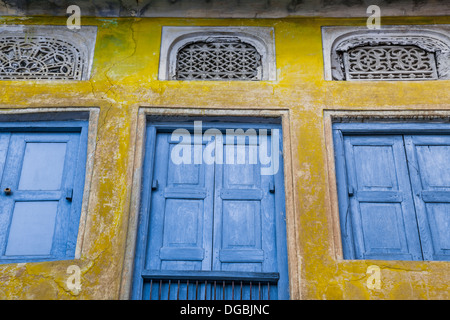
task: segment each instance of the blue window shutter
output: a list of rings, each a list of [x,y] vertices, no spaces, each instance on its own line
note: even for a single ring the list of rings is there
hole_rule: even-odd
[[[406,260],[421,260],[422,256],[411,191],[405,153],[402,136],[344,136],[345,157],[347,180],[346,192],[349,199],[348,212],[340,211],[345,220],[350,218],[351,222],[354,256],[349,258],[365,259]]]
[[[145,269],[156,270],[210,270],[211,262],[212,218],[212,206],[214,187],[214,166],[201,163],[194,163],[194,145],[189,143],[183,145],[184,151],[190,154],[189,159],[191,163],[185,163],[177,164],[172,161],[172,152],[176,156],[180,156],[176,149],[180,140],[173,140],[170,133],[159,133],[156,138],[156,152],[153,174],[150,222],[148,245],[149,249],[145,263]],[[205,149],[205,144],[200,144],[201,148]]]
[[[261,164],[250,159],[249,154],[258,154],[259,145],[252,145],[247,138],[245,144],[237,145],[237,140],[234,145],[227,145],[223,143],[218,143],[218,147],[223,149],[224,163],[216,165],[214,230],[215,234],[214,245],[214,270],[260,272],[272,272],[277,270],[276,259],[274,203],[274,195],[270,190],[274,182],[274,175],[261,175]],[[240,156],[242,160],[238,160]]]
[[[0,170],[1,180],[0,209],[2,213],[0,219],[0,261],[5,262],[36,261],[52,260],[70,258],[74,256],[80,214],[84,181],[84,172],[86,155],[87,123],[83,122],[80,127],[72,128],[67,127],[55,129],[50,132],[46,131],[46,127],[59,126],[60,122],[44,124],[31,124],[19,123],[19,125],[28,128],[0,133]],[[27,131],[31,126],[36,126],[32,132]],[[8,125],[14,128],[14,123]],[[10,188],[10,192],[4,191]]]
[[[281,156],[281,150],[271,156],[280,156],[279,171],[274,175],[262,175],[261,163],[249,163],[248,157],[241,165],[237,150],[232,164],[226,164],[227,151],[220,130],[204,133],[203,139],[194,141],[196,135],[181,137],[167,132],[171,125],[177,128],[177,124],[164,124],[160,132],[153,124],[147,127],[146,151],[143,169],[143,184],[135,260],[135,271],[133,281],[132,299],[223,299],[239,298],[242,291],[242,298],[287,299],[289,295],[287,272],[287,262],[283,175]],[[191,163],[175,163],[187,153]],[[258,144],[252,144],[254,155],[258,156]],[[213,162],[205,160],[205,154],[214,158]],[[248,139],[244,151],[248,154]],[[225,155],[222,162],[219,154]],[[272,155],[269,148],[267,156]],[[202,157],[197,156],[200,149]],[[268,143],[270,149],[270,135]]]
[[[274,183],[274,175],[261,175],[261,164],[258,159],[260,144],[254,142],[248,137],[240,143],[236,137],[232,145],[227,145],[230,141],[228,136],[228,141],[218,140],[217,146],[223,150],[224,159],[223,164],[216,164],[214,227],[213,270],[228,271],[267,272],[278,272],[277,257],[275,209],[275,193],[277,188]],[[277,293],[275,285],[270,294],[274,300]],[[249,299],[249,288],[244,290],[245,299]],[[228,288],[227,296],[231,299],[232,289]],[[267,136],[269,147],[272,136]],[[271,153],[270,148],[267,153]]]
[[[425,260],[450,260],[450,168],[449,164],[450,160],[450,135],[408,135],[404,137],[408,160],[408,163],[417,215],[417,221],[419,226],[423,252]]]

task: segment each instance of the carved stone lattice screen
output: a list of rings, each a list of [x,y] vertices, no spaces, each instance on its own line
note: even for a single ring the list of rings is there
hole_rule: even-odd
[[[328,26],[322,27],[322,38],[325,80],[350,81],[401,81],[450,80],[450,25],[445,24],[437,25],[385,25],[378,29],[369,30],[365,27],[343,26]]]
[[[83,68],[83,63],[80,50],[72,44],[65,41],[53,38],[16,36],[0,37],[0,79],[4,80],[15,79],[48,79],[55,80],[59,79],[68,80],[81,80]]]
[[[223,42],[219,41],[213,42],[202,42],[189,43],[180,49],[177,54],[176,77],[177,80],[261,80],[262,70],[261,57],[256,48],[246,43],[237,41],[235,42]]]
[[[93,58],[97,28],[93,26],[83,26],[79,31],[71,31],[65,26],[41,25],[9,25],[0,27],[0,80],[89,80]]]
[[[396,45],[386,46],[381,45],[379,46],[365,46],[353,48],[344,53],[344,61],[346,80],[426,80],[437,79],[436,64],[434,54],[426,51],[416,46],[400,46]]]

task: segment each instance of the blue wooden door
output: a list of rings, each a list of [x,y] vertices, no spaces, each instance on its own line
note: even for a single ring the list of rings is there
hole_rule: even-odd
[[[345,228],[343,233],[344,241],[348,241],[348,256],[360,259],[407,260],[421,260],[422,256],[410,183],[402,135],[392,136],[344,136],[345,157],[349,203],[346,211],[341,213],[341,225]]]
[[[450,135],[405,135],[405,144],[407,152],[409,172],[411,177],[412,188],[417,216],[417,222],[419,227],[424,258],[426,260],[450,260],[450,143]]]
[[[26,258],[29,260],[34,258],[43,260],[66,256],[67,251],[73,251],[76,239],[69,238],[69,219],[79,147],[80,133],[2,132],[0,136],[0,165],[1,183],[0,206],[0,251],[2,260],[13,260]]]
[[[276,193],[284,203],[282,169],[274,175],[263,174],[262,166],[258,159],[260,144],[249,137],[236,141],[232,146],[226,145],[222,132],[203,133],[202,137],[195,137],[187,132],[185,137],[178,136],[175,140],[171,133],[159,132],[150,126],[147,135],[147,149],[144,170],[144,186],[142,196],[142,208],[136,253],[133,297],[137,299],[187,299],[280,298],[285,300],[288,296],[286,239],[284,221],[284,205],[276,204]],[[281,150],[271,153],[271,135],[266,140],[268,147],[267,153],[281,158]],[[173,155],[180,155],[181,151],[189,163],[175,161]]]

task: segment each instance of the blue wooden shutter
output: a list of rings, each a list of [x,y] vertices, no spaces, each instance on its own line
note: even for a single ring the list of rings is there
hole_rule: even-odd
[[[214,166],[203,163],[194,163],[194,146],[193,141],[185,141],[173,140],[170,133],[159,133],[156,138],[156,154],[153,173],[150,223],[147,258],[144,268],[152,270],[210,270],[211,262],[212,220],[212,205],[214,189]],[[190,153],[190,163],[174,164],[171,154],[177,146],[182,146],[186,152]],[[205,144],[200,143],[200,148],[205,149]],[[188,134],[185,139],[190,139]]]
[[[347,177],[346,189],[349,199],[348,208],[341,208],[341,226],[351,226],[351,229],[343,228],[343,236],[352,239],[352,248],[346,248],[347,258],[370,259],[381,259],[422,260],[422,254],[420,248],[419,237],[411,191],[405,153],[402,136],[344,136],[345,158]]]
[[[77,163],[79,156],[80,133],[31,133],[14,132],[0,134],[0,158],[2,173],[0,203],[0,247],[2,260],[27,260],[37,259],[42,260],[66,257],[70,241],[70,251],[74,250],[73,243],[73,235],[69,236],[71,226],[70,221],[73,190],[75,184]],[[5,192],[8,187],[11,191]]]
[[[153,163],[152,181],[149,188],[144,189],[145,194],[144,199],[151,193],[151,212],[149,218],[149,226],[147,236],[147,249],[143,263],[138,256],[137,262],[144,264],[143,270],[169,270],[192,271],[196,270],[211,271],[211,260],[214,181],[214,165],[205,163],[196,157],[199,150],[203,151],[207,144],[200,138],[195,146],[191,133],[176,137],[169,133],[157,133],[150,129],[148,133],[148,143],[152,138],[156,140],[156,150]],[[197,292],[206,291],[205,286],[201,283],[182,284],[179,291],[173,290],[170,294],[171,283],[150,280],[136,284],[137,288],[142,285],[142,295],[153,300],[161,296],[174,298],[176,294],[181,299],[185,299],[193,294],[196,284]],[[175,158],[179,159],[187,155],[187,161],[180,163]],[[151,144],[146,145],[151,149]]]
[[[222,271],[269,272],[278,272],[277,258],[275,208],[275,194],[274,175],[261,175],[262,168],[259,157],[260,144],[255,135],[250,134],[242,137],[227,135],[225,143],[221,138],[217,138],[217,148],[222,149],[224,157],[223,164],[216,164],[214,210],[214,231],[213,270]],[[273,300],[277,298],[276,286],[272,286],[271,293]],[[245,294],[244,299],[249,299],[250,291],[249,286],[243,290]],[[232,288],[228,287],[226,295],[230,300],[232,297]],[[267,296],[267,288],[263,286],[263,296]],[[257,296],[256,292],[257,288],[253,287],[253,296]],[[266,138],[270,147],[271,135]],[[272,153],[269,148],[268,153]]]
[[[417,216],[417,221],[419,226],[423,252],[425,260],[450,260],[450,135],[406,135],[405,141],[408,159],[408,164],[412,185]]]
[[[239,298],[242,291],[242,298],[285,299],[289,298],[286,241],[283,174],[281,158],[281,148],[272,154],[270,135],[267,142],[269,149],[266,156],[278,157],[275,175],[264,175],[261,166],[257,161],[259,145],[245,140],[243,151],[248,156],[249,148],[253,150],[252,163],[239,157],[241,153],[233,149],[235,155],[232,163],[222,164],[230,154],[224,145],[222,133],[218,130],[203,134],[203,139],[193,140],[188,132],[182,137],[174,138],[171,133],[157,132],[155,127],[149,126],[147,132],[146,153],[143,171],[144,175],[141,210],[136,248],[135,269],[133,284],[133,299],[224,299]],[[189,155],[190,163],[174,163],[173,153],[179,156],[184,152]],[[212,155],[212,159],[205,159]]]

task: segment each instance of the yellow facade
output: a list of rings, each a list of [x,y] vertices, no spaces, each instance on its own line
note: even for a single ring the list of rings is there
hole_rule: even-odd
[[[127,241],[134,230],[129,227],[134,204],[132,190],[139,152],[138,115],[140,107],[178,113],[188,110],[208,114],[215,110],[224,114],[283,112],[285,125],[283,134],[286,146],[284,151],[290,287],[291,299],[450,299],[450,263],[437,261],[406,261],[342,260],[334,180],[334,168],[327,116],[332,111],[408,112],[426,115],[450,111],[450,80],[402,82],[353,82],[324,80],[321,26],[365,25],[367,18],[354,19],[324,18],[245,19],[99,18],[82,17],[81,25],[96,25],[98,29],[91,77],[89,81],[1,81],[1,110],[47,108],[100,109],[99,113],[89,199],[80,258],[74,260],[0,265],[0,299],[126,299],[129,291],[130,251]],[[274,27],[275,33],[277,80],[256,82],[223,81],[158,81],[158,70],[162,26],[196,26],[259,26]],[[401,18],[383,18],[382,23],[395,25],[450,24],[450,17],[407,17]],[[2,24],[43,24],[66,25],[65,17],[2,17]],[[81,291],[75,292],[67,288],[67,268],[72,264],[81,268]],[[381,288],[369,288],[367,268],[371,265],[380,266]]]

